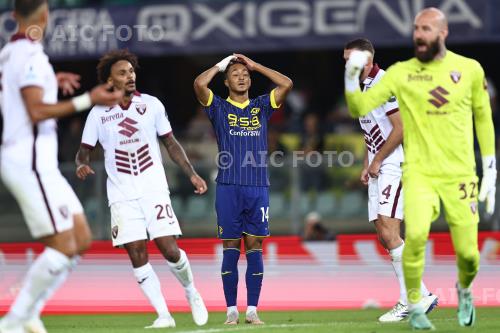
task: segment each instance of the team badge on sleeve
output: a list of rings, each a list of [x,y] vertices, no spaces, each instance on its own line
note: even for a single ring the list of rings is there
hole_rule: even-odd
[[[145,105],[147,104],[136,104],[135,106],[136,110],[140,115],[144,115],[146,111],[147,106]]]
[[[118,230],[119,230],[118,226],[113,226],[112,231],[112,235],[113,239],[116,239],[118,235]]]
[[[472,214],[476,214],[477,210],[477,203],[475,202],[471,202],[470,205],[470,207]]]
[[[451,71],[450,74],[450,76],[452,80],[455,84],[459,82],[461,78],[461,72],[455,71]]]

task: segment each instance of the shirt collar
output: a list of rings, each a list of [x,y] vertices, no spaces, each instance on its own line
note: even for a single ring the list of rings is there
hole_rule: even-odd
[[[237,102],[232,100],[230,97],[227,97],[226,101],[235,106],[241,109],[243,109],[247,107],[249,105],[250,101],[248,99],[242,103]]]
[[[14,42],[18,40],[26,39],[33,42],[36,41],[29,36],[24,33],[16,33],[10,37],[10,42]]]
[[[363,82],[364,85],[366,85],[370,83],[376,76],[378,73],[380,69],[380,67],[375,63],[372,68],[368,76]]]
[[[125,104],[121,104],[121,102],[119,105],[123,111],[128,110],[132,102],[140,102],[141,100],[141,93],[137,91],[136,90],[133,94],[132,98],[130,99],[129,103]]]

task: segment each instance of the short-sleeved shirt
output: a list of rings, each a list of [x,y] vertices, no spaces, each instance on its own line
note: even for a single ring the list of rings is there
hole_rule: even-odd
[[[218,174],[215,182],[223,184],[231,184],[251,186],[269,186],[269,181],[267,163],[268,146],[267,141],[267,124],[273,112],[279,107],[276,103],[273,90],[270,94],[263,95],[242,103],[235,102],[229,98],[224,99],[210,92],[209,100],[204,109],[212,123],[215,131],[219,151],[218,160]]]
[[[155,97],[145,94],[136,93],[128,105],[117,105],[113,107],[95,106],[90,112],[87,118],[82,138],[82,146],[92,149],[99,142],[104,149],[106,173],[108,177],[107,182],[107,194],[110,205],[115,202],[139,199],[148,194],[168,191],[168,185],[163,166],[158,137],[171,135],[172,129],[163,104]]]
[[[47,56],[44,52],[41,44],[30,40],[22,35],[14,35],[11,40],[2,50],[0,59],[2,68],[1,79],[2,92],[1,109],[3,120],[3,127],[1,151],[2,165],[8,165],[21,171],[26,170],[34,170],[41,172],[58,170],[58,159],[57,126],[55,119],[49,119],[33,124],[26,108],[20,91],[25,87],[35,86],[43,89],[43,102],[49,104],[57,103],[58,86],[56,76]]]
[[[359,120],[364,136],[368,152],[368,158],[370,164],[375,156],[386,142],[393,128],[392,124],[389,118],[390,115],[399,112],[399,107],[396,99],[393,95],[387,102],[371,111],[371,112],[364,116],[359,118]],[[375,85],[382,78],[385,73],[384,69],[380,69],[376,63],[369,75],[363,82],[363,91],[366,91]],[[404,160],[404,153],[401,143],[384,160],[382,164],[391,164],[399,168]]]

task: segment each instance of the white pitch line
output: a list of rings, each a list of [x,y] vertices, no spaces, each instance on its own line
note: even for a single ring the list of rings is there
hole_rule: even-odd
[[[328,326],[332,324],[324,323],[326,324],[275,324],[271,325],[251,326],[250,325],[243,327],[234,327],[218,328],[204,329],[184,331],[179,331],[175,333],[210,333],[231,332],[236,331],[251,330],[271,328],[290,328],[307,327],[311,327]]]

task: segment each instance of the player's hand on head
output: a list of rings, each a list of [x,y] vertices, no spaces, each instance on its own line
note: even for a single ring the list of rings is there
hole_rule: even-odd
[[[215,66],[218,67],[219,71],[220,72],[224,72],[229,64],[232,60],[236,59],[236,56],[232,55],[226,57],[216,64]]]
[[[199,194],[199,195],[204,194],[207,190],[207,185],[205,181],[198,175],[196,174],[192,176],[191,177],[190,179],[195,189],[194,193]]]
[[[80,75],[68,72],[58,72],[56,75],[58,86],[62,91],[64,96],[71,95],[73,95],[75,91],[76,90],[80,88]]]
[[[256,63],[252,60],[246,56],[241,54],[234,54],[234,55],[237,59],[245,64],[248,69],[252,71],[255,69],[256,65]]]
[[[94,170],[88,165],[84,164],[81,165],[76,168],[76,174],[79,179],[84,180],[86,179],[86,177],[92,174],[95,174]]]
[[[369,178],[368,169],[366,168],[364,168],[361,173],[360,180],[363,185],[367,186],[369,182]]]
[[[372,55],[367,51],[353,50],[350,54],[348,61],[346,63],[345,69],[346,73],[346,77],[352,79],[359,78],[360,74],[364,67],[367,63],[369,58]]]
[[[113,106],[119,103],[123,97],[124,93],[123,90],[119,90],[113,89],[112,85],[108,84],[104,84],[94,87],[90,93],[90,95],[93,104],[98,105]]]

